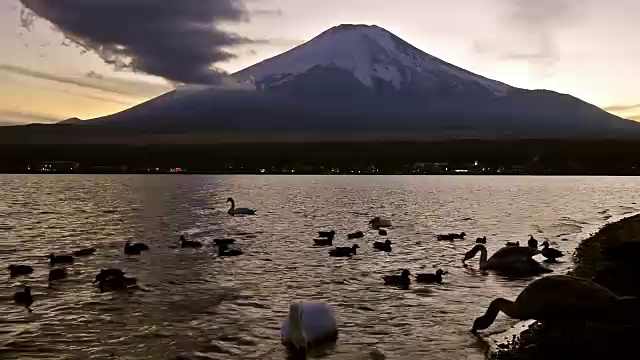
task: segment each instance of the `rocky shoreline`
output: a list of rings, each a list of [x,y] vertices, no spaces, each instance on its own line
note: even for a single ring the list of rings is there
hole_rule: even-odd
[[[633,326],[619,326],[588,323],[567,325],[543,325],[535,322],[506,348],[494,353],[491,357],[496,360],[567,359],[639,359],[638,344],[640,333],[640,322],[635,322]],[[635,215],[607,225],[579,245],[574,256],[575,266],[568,274],[589,279],[609,289],[620,296],[640,296],[640,215]]]

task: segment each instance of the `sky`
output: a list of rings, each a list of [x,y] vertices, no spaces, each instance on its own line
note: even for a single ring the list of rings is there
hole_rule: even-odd
[[[118,112],[162,94],[183,83],[223,84],[227,75],[296,46],[340,23],[374,24],[383,27],[429,54],[481,75],[515,86],[530,89],[548,89],[573,95],[620,116],[640,121],[640,4],[637,0],[342,0],[115,0],[1,0],[0,6],[0,125],[40,122],[49,123],[73,117],[87,119]]]

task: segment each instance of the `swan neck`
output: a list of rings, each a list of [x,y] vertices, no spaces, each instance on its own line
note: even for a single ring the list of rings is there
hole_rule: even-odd
[[[232,199],[230,200],[231,206],[230,210],[234,210],[235,208],[235,201]]]
[[[487,262],[487,251],[485,247],[483,246],[481,246],[479,250],[481,254],[480,255],[480,266],[481,268],[485,266]]]
[[[503,298],[497,298],[491,302],[485,314],[478,318],[475,322],[473,331],[478,330],[482,330],[488,328],[495,320],[500,311],[502,311],[509,316],[513,318],[519,319],[513,308],[513,302]]]
[[[290,308],[289,316],[290,332],[291,341],[295,348],[300,349],[306,348],[307,344],[307,340],[304,331],[301,309],[298,304],[293,304]]]
[[[492,315],[495,311],[495,315],[492,316],[494,320],[497,315],[500,310],[501,311],[510,317],[516,319],[521,319],[514,305],[513,301],[502,298],[498,298],[491,302],[487,313],[491,312]]]

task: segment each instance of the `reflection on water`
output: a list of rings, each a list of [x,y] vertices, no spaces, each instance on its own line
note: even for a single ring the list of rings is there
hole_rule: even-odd
[[[255,176],[0,176],[0,224],[2,269],[13,262],[33,265],[36,271],[28,278],[9,279],[7,273],[0,278],[0,353],[3,358],[147,358],[284,359],[278,328],[292,300],[326,300],[335,305],[341,333],[337,346],[322,351],[316,358],[337,359],[360,358],[376,347],[393,359],[427,358],[432,359],[483,359],[481,342],[469,333],[470,325],[496,295],[513,299],[530,280],[507,280],[496,275],[477,272],[477,257],[466,270],[461,265],[462,255],[474,245],[472,240],[452,242],[436,241],[434,234],[465,231],[470,239],[487,235],[490,255],[508,240],[525,243],[530,234],[571,255],[579,240],[607,220],[638,211],[640,182],[635,178],[575,177],[557,178],[525,177]],[[80,259],[69,268],[69,279],[49,289],[45,284],[49,268],[44,256],[50,252],[63,253],[92,245],[99,246],[95,256]],[[100,267],[120,267],[138,279],[142,289],[119,293],[100,293],[90,283]],[[399,272],[403,267],[415,273],[447,270],[443,285],[413,285],[409,292],[382,287],[381,275]],[[357,243],[363,248],[353,259],[329,258],[326,249],[311,246],[317,230],[335,228],[339,247]],[[394,220],[388,235],[395,245],[391,254],[372,251],[371,244],[381,237],[366,227],[368,220],[377,214]],[[235,258],[216,259],[211,240],[224,237],[234,238],[246,255]],[[11,303],[11,295],[25,284],[31,284],[35,298],[32,316]],[[225,199],[233,195],[239,207],[258,208],[257,217],[228,217]],[[152,249],[139,257],[126,258],[121,250],[126,239],[146,242]],[[201,250],[176,248],[179,233],[208,244]],[[508,329],[516,322],[501,315],[490,329],[493,334]],[[345,234],[359,229],[365,231],[365,238],[347,241]],[[568,270],[570,257],[564,257],[565,263],[550,265],[557,272]]]

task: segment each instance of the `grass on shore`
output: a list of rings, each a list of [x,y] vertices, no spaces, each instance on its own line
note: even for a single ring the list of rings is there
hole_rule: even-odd
[[[544,325],[536,323],[522,333],[519,339],[511,343],[509,347],[494,354],[494,359],[502,360],[561,359],[565,360],[570,359],[636,359],[640,357],[639,350],[640,324],[636,323],[632,326],[621,326],[586,323],[578,325]],[[583,241],[579,246],[574,256],[575,266],[569,275],[587,278],[609,289],[620,296],[640,296],[640,214],[605,226],[594,235]]]

